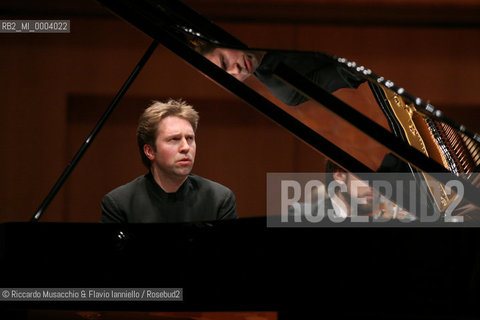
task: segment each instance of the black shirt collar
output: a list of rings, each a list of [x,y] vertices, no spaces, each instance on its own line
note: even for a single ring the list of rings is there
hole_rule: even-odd
[[[169,193],[164,191],[158,184],[155,180],[151,172],[147,173],[149,174],[146,174],[147,181],[149,181],[150,186],[155,196],[157,196],[163,199],[166,199],[174,201],[177,200],[183,200],[188,193],[189,188],[190,190],[191,183],[190,178],[190,174],[184,182],[179,188],[176,192]]]

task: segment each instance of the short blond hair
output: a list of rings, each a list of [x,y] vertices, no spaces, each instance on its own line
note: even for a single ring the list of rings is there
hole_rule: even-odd
[[[194,110],[192,106],[188,104],[183,100],[177,100],[171,99],[166,102],[155,101],[148,107],[145,110],[140,117],[137,128],[137,141],[142,161],[147,168],[150,168],[151,162],[145,154],[143,149],[145,144],[152,146],[156,150],[155,142],[157,137],[157,129],[160,121],[169,116],[175,116],[187,120],[191,125],[194,131],[197,129],[199,118],[198,112]]]

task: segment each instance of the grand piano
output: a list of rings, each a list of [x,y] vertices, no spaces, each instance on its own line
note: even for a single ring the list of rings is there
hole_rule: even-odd
[[[73,301],[54,304],[50,302],[1,302],[4,314],[29,317],[30,311],[39,309],[149,311],[275,311],[280,319],[297,319],[303,317],[320,317],[332,314],[354,318],[426,318],[434,316],[469,317],[475,314],[479,298],[480,244],[475,215],[468,225],[446,224],[441,219],[436,223],[407,225],[391,221],[379,228],[373,225],[358,228],[348,224],[311,226],[296,228],[269,225],[279,217],[244,218],[234,221],[175,224],[133,224],[127,225],[71,223],[38,223],[42,215],[126,90],[157,45],[163,45],[222,86],[344,168],[361,176],[378,170],[363,163],[325,138],[306,119],[287,111],[212,63],[192,47],[191,39],[196,37],[213,45],[240,50],[254,50],[184,4],[178,1],[117,1],[101,0],[102,6],[153,38],[152,45],[95,128],[32,218],[31,223],[5,223],[0,226],[1,288],[86,288],[137,288],[141,287],[184,288],[183,302],[91,302]],[[291,65],[280,63],[273,72],[274,77],[309,100],[318,103],[318,108],[327,108],[384,146],[411,171],[406,173],[418,180],[436,172],[435,181],[440,185],[451,179],[460,180],[465,189],[464,199],[475,206],[479,204],[475,173],[478,169],[478,135],[443,115],[439,110],[363,66],[343,58],[320,53],[294,52],[300,56],[322,58],[346,74],[362,82],[389,121],[389,130],[376,124]],[[442,136],[430,150],[442,150],[437,158],[415,145],[409,133],[421,132],[420,123],[435,137]],[[395,102],[413,112],[412,120],[419,127],[413,131],[395,112]],[[443,217],[445,209],[434,195],[428,194],[428,208]],[[468,155],[470,161],[460,161]]]

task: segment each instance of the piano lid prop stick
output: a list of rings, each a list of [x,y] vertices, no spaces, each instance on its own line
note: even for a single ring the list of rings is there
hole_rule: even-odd
[[[138,63],[113,100],[99,120],[90,134],[86,139],[80,148],[74,156],[46,197],[43,201],[30,221],[31,222],[38,222],[45,210],[56,195],[85,152],[101,129],[124,95],[152,54],[157,47],[158,43],[154,40]]]

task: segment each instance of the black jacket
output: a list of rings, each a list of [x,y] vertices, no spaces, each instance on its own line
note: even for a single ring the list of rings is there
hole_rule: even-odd
[[[237,218],[235,196],[231,190],[213,181],[191,174],[176,193],[166,193],[155,181],[151,173],[137,178],[131,182],[117,188],[105,195],[102,201],[102,222],[129,223],[133,222],[146,223],[169,223],[209,221]]]

